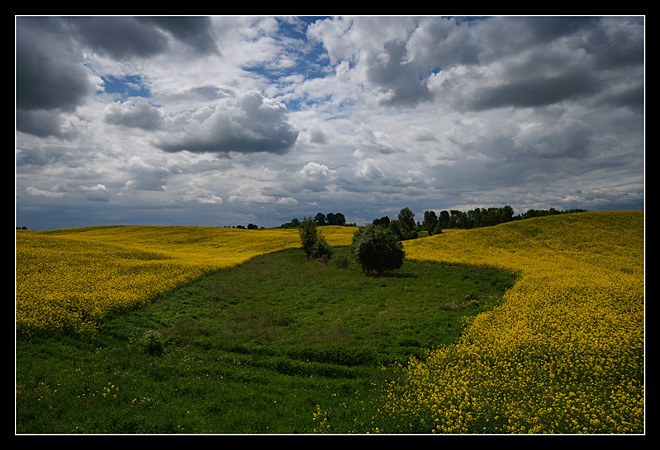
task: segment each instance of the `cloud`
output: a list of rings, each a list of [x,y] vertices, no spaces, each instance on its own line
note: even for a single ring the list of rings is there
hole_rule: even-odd
[[[382,180],[386,178],[386,176],[382,169],[379,167],[377,162],[373,159],[364,159],[355,164],[354,173],[356,177],[372,181]]]
[[[93,186],[88,186],[82,185],[78,188],[82,191],[86,193],[86,199],[91,201],[95,201],[106,202],[110,200],[110,193],[107,188],[105,184],[97,184]]]
[[[16,130],[39,137],[46,137],[50,136],[61,137],[66,137],[62,127],[62,123],[63,119],[61,113],[43,110],[37,110],[27,111],[20,109],[16,109]]]
[[[182,201],[202,204],[209,205],[219,205],[223,203],[223,199],[212,191],[202,188],[198,187],[194,187],[185,191],[180,197]]]
[[[89,75],[80,63],[77,53],[66,41],[59,38],[59,28],[53,19],[42,17],[17,17],[16,22],[16,107],[25,111],[38,110],[56,110],[71,111],[83,103],[94,88]]]
[[[16,130],[39,137],[48,137],[71,138],[76,132],[67,127],[67,120],[62,114],[73,112],[79,106],[86,102],[88,97],[94,90],[92,78],[80,63],[76,48],[65,39],[61,39],[61,28],[58,21],[44,17],[16,17]]]
[[[46,189],[42,189],[36,188],[32,186],[25,187],[25,192],[32,196],[37,196],[49,198],[60,198],[64,197],[64,193],[50,190]]]
[[[129,178],[124,184],[123,192],[140,191],[165,191],[167,188],[167,180],[172,174],[168,169],[156,167],[152,164],[147,164],[141,161],[134,162],[127,170]]]
[[[218,52],[215,42],[211,22],[209,17],[195,17],[160,16],[158,17],[143,17],[139,19],[140,21],[155,24],[160,28],[167,31],[180,41],[190,46],[201,54],[214,53]]]
[[[491,87],[483,87],[476,90],[473,94],[473,98],[469,103],[470,108],[478,110],[505,107],[531,107],[546,106],[569,99],[574,100],[600,91],[601,81],[592,74],[579,71],[565,73],[557,76],[527,78],[514,82],[501,84]]]
[[[268,204],[273,202],[273,198],[263,194],[258,186],[247,184],[239,186],[233,189],[228,200],[230,203],[253,204]]]
[[[567,158],[582,159],[587,156],[590,151],[592,139],[594,134],[593,129],[583,122],[573,119],[560,119],[554,123],[528,127],[522,130],[515,138],[516,145],[525,152],[530,152],[543,158]]]
[[[313,128],[310,133],[310,134],[309,138],[310,142],[317,144],[325,144],[328,142],[326,134],[320,129],[318,128]]]
[[[232,96],[220,99],[215,103],[206,105],[195,111],[187,111],[169,119],[175,131],[158,142],[156,146],[168,152],[187,151],[198,153],[207,152],[225,154],[229,152],[249,153],[264,152],[283,154],[292,148],[299,134],[287,121],[287,111],[285,106],[278,101],[262,97],[258,92],[241,96]]]
[[[165,51],[168,46],[168,38],[158,27],[145,23],[138,18],[132,17],[76,17],[67,19],[67,24],[75,34],[75,37],[96,51],[118,59],[124,59],[132,57],[150,57]]]
[[[328,166],[314,162],[308,162],[300,171],[300,173],[303,178],[307,180],[328,180],[334,177],[335,171],[331,170]]]
[[[384,95],[380,99],[381,103],[388,105],[399,105],[408,106],[432,100],[433,96],[427,85],[425,76],[420,72],[420,68],[411,62],[404,61],[406,54],[406,43],[398,41],[386,42],[382,53],[370,55],[368,59],[367,76],[369,81],[379,86]]]
[[[409,206],[420,215],[424,210],[511,205],[515,208],[644,206],[644,17],[346,17],[306,18],[258,17],[162,17],[16,17],[16,215],[19,222],[33,228],[105,223],[162,223],[223,225],[253,222],[270,227],[318,211],[342,211],[350,222],[363,223]]]
[[[278,205],[287,206],[291,206],[296,205],[299,203],[295,198],[289,197],[283,197],[278,199],[274,202]]]
[[[137,128],[145,130],[155,130],[161,128],[163,124],[163,114],[159,109],[153,106],[146,100],[139,98],[134,98],[124,102],[118,102],[110,104],[105,108],[104,121],[110,124],[131,128]]]

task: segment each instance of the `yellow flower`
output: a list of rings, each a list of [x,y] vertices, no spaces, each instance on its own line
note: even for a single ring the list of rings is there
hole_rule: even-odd
[[[643,211],[618,211],[574,214],[532,219],[472,230],[454,230],[428,238],[405,242],[406,256],[410,258],[499,267],[519,273],[518,281],[505,295],[501,305],[466,322],[463,334],[456,344],[434,351],[424,360],[411,359],[406,370],[390,386],[389,405],[399,404],[402,416],[425,411],[443,417],[439,430],[447,432],[499,432],[498,417],[507,417],[506,432],[612,433],[644,431],[644,386],[640,382],[644,369],[644,241]]]

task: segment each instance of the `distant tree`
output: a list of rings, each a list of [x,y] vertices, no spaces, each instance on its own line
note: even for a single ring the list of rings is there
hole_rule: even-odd
[[[514,212],[513,208],[509,205],[505,205],[502,209],[501,207],[500,216],[500,223],[505,223],[510,221],[513,220]]]
[[[398,220],[401,222],[402,226],[406,228],[411,231],[415,230],[416,226],[414,218],[414,214],[410,208],[406,207],[399,212],[398,216]]]
[[[405,255],[402,244],[396,235],[388,228],[375,224],[371,224],[357,230],[353,235],[351,249],[351,253],[358,262],[365,273],[374,273],[381,275],[387,271],[397,269],[402,266]]]
[[[244,226],[239,224],[240,225],[238,225],[234,228],[241,229],[245,229],[245,228]]]
[[[398,227],[395,226],[394,229],[398,228],[398,232],[401,240],[415,239],[418,235],[417,230],[417,226],[414,219],[414,214],[407,206],[400,211],[398,215]],[[390,227],[392,224],[390,222]]]
[[[374,219],[372,223],[372,224],[387,227],[390,225],[390,218],[387,216],[385,216],[378,219]]]
[[[329,225],[342,225],[342,226],[346,224],[346,220],[344,215],[341,213],[328,213],[326,217],[328,226]]]
[[[438,219],[437,214],[433,211],[424,211],[424,219],[421,225],[421,229],[427,231],[429,235],[435,234],[438,227]]]
[[[257,225],[250,223],[249,223],[247,227],[247,229],[258,229],[259,227]]]
[[[468,228],[468,222],[467,215],[465,212],[458,210],[450,210],[450,226],[453,228]]]
[[[442,210],[439,215],[438,222],[439,227],[442,228],[449,228],[450,226],[450,215],[448,211],[444,210]]]
[[[295,218],[293,218],[290,223],[292,228],[297,228],[299,227],[301,223],[299,219]]]
[[[326,225],[326,218],[325,214],[318,212],[320,213],[317,213],[314,219],[317,225],[321,226]]]

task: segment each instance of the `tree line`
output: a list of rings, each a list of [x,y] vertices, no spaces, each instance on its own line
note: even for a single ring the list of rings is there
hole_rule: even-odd
[[[562,211],[552,208],[545,210],[531,209],[522,214],[514,215],[514,210],[509,204],[502,207],[477,208],[466,211],[456,210],[443,210],[438,214],[434,211],[425,211],[421,222],[415,221],[414,214],[409,208],[403,208],[399,213],[397,219],[391,220],[387,215],[373,220],[372,224],[386,227],[393,231],[401,240],[414,239],[418,237],[442,233],[442,230],[451,228],[468,229],[491,226],[512,221],[544,216],[569,213],[587,212],[583,209],[571,209]]]
[[[289,222],[282,224],[280,228],[299,228],[305,220],[309,220],[313,221],[316,225],[321,226],[329,225],[350,226],[356,226],[356,223],[347,224],[344,214],[339,212],[335,213],[330,212],[326,214],[319,212],[313,217],[305,217],[303,221],[299,220],[298,218],[294,218]]]

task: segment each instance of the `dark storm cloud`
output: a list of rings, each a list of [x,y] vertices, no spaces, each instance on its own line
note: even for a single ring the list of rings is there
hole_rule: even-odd
[[[79,39],[95,50],[119,59],[131,57],[148,57],[153,56],[166,50],[168,43],[167,36],[158,28],[152,25],[146,24],[133,17],[77,17],[67,19],[68,24],[76,31]]]
[[[639,88],[621,88],[631,82],[627,79],[638,80],[643,66],[643,23],[633,18],[556,18],[533,17],[529,18],[498,18],[483,24],[481,34],[489,40],[484,42],[480,60],[490,62],[479,66],[467,78],[445,80],[444,86],[448,94],[461,99],[459,103],[471,110],[482,110],[505,107],[540,107],[566,102],[573,103],[593,99],[600,103],[607,102],[604,98],[610,98],[611,102],[639,110],[641,96]]]
[[[589,73],[575,71],[554,76],[546,77],[536,77],[505,84],[490,88],[486,87],[477,90],[469,102],[470,108],[478,110],[510,106],[517,107],[536,107],[549,105],[570,99],[575,100],[581,97],[596,93],[600,88],[602,82]]]
[[[197,153],[219,153],[238,152],[243,153],[266,152],[281,154],[287,152],[295,143],[299,133],[287,121],[286,107],[280,103],[264,98],[259,94],[255,93],[239,97],[228,97],[211,106],[204,107],[194,112],[187,112],[184,117],[179,116],[172,119],[174,126],[181,126],[179,132],[162,140],[158,145],[162,149],[169,152],[186,151]]]
[[[611,93],[604,98],[600,103],[613,106],[627,107],[636,112],[641,113],[644,105],[644,87],[641,83],[634,86],[625,88]]]
[[[67,137],[68,134],[63,131],[62,126],[62,116],[57,112],[41,110],[35,110],[27,111],[20,109],[16,109],[16,130],[39,137],[46,137],[50,136],[61,137]]]
[[[594,66],[595,70],[614,69],[644,64],[644,18],[638,17],[628,18],[602,18],[598,25],[589,30],[581,44],[588,54],[594,58]]]
[[[200,53],[204,54],[217,52],[217,48],[214,39],[210,18],[206,17],[180,17],[164,16],[162,17],[146,17],[140,18],[141,21],[149,23],[150,22],[171,33],[174,37],[195,49]]]
[[[210,18],[206,17],[173,17],[77,17],[67,19],[67,23],[71,29],[75,31],[78,38],[95,50],[119,59],[134,57],[149,57],[154,56],[167,50],[169,45],[168,34],[199,52],[205,54],[217,52],[211,25]]]
[[[398,41],[389,41],[384,46],[385,54],[373,55],[368,59],[367,76],[369,81],[379,86],[388,94],[388,98],[381,102],[390,105],[415,105],[419,103],[432,100],[432,94],[429,90],[424,76],[416,65],[404,62],[406,43]]]
[[[568,39],[581,32],[590,33],[599,26],[600,18],[594,17],[496,17],[479,23],[479,27],[482,38],[479,60],[482,63],[510,54],[520,52],[540,46],[544,47],[561,38]],[[575,38],[582,41],[583,37],[579,36]]]
[[[526,21],[531,35],[535,37],[537,42],[546,43],[559,38],[569,36],[581,30],[592,27],[598,23],[599,17],[569,17],[563,16],[561,17],[537,17],[517,19],[518,18],[508,18],[513,21],[520,20]]]
[[[60,110],[71,111],[85,102],[86,97],[95,90],[78,56],[67,42],[62,40],[58,23],[48,18],[26,18],[18,17],[16,21],[16,108],[23,111],[38,110]]]
[[[575,159],[583,159],[589,154],[594,133],[593,129],[582,121],[563,119],[548,124],[540,130],[537,130],[532,134],[523,137],[519,140],[519,144],[523,152],[528,152],[538,157],[546,159],[566,158]]]

